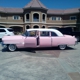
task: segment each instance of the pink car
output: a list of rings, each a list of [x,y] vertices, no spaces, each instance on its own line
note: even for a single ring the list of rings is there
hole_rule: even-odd
[[[58,47],[62,50],[66,49],[67,46],[75,45],[77,41],[77,39],[73,36],[68,35],[64,35],[59,31],[55,29],[42,29],[38,28],[40,29],[30,29],[26,30],[26,32],[22,35],[7,36],[4,36],[2,39],[2,45],[6,45],[9,50],[10,51],[14,51],[18,48],[33,48],[48,47]]]

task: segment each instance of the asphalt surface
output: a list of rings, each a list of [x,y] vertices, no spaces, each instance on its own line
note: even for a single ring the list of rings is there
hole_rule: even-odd
[[[60,50],[57,48],[53,48],[37,49],[20,49],[14,52],[10,52],[5,49],[2,48],[0,44],[0,80],[80,80],[80,43],[77,44],[79,45],[73,46],[72,46],[68,48],[65,50]]]

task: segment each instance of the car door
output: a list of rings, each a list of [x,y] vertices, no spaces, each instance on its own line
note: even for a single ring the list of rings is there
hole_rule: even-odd
[[[26,47],[30,47],[35,48],[37,43],[36,40],[36,31],[28,31],[27,34],[28,32],[28,36],[26,36],[24,43],[25,43],[24,46]]]
[[[51,47],[51,39],[50,32],[48,31],[40,31],[40,39],[39,37],[40,41],[40,47]]]
[[[51,38],[52,46],[58,46],[59,42],[61,42],[59,38],[60,38],[55,32],[51,32]]]

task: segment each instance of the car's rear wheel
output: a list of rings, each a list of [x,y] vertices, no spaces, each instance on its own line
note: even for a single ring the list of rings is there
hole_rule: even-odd
[[[8,46],[8,50],[12,52],[16,50],[16,48],[17,48],[15,44],[9,44]]]
[[[65,45],[59,45],[59,49],[64,50],[65,50],[67,46]]]

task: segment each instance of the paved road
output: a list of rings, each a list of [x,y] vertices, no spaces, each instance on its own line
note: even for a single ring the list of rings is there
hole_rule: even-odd
[[[72,46],[66,50],[60,51],[62,50],[58,50],[58,48],[50,48],[38,50],[39,49],[35,50],[29,50],[31,49],[27,50],[25,49],[19,50],[15,52],[9,52],[5,50],[7,49],[2,49],[1,45],[0,48],[0,80],[80,80],[80,42],[78,45],[74,46]]]

